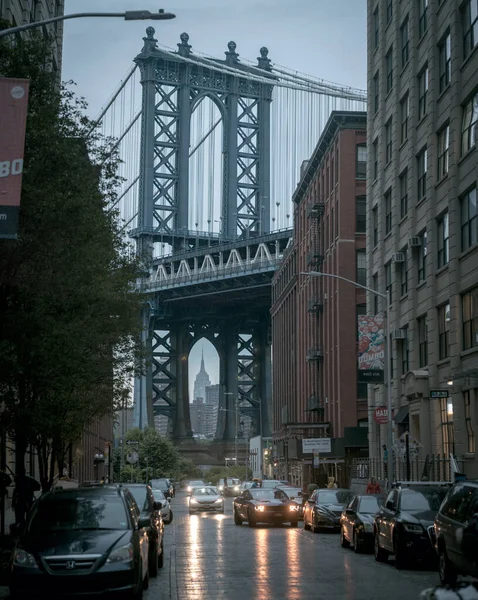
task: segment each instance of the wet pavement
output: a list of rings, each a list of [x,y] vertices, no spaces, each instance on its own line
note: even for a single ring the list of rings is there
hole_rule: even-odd
[[[301,522],[298,529],[287,526],[259,526],[251,529],[245,524],[235,527],[232,516],[232,499],[226,499],[225,515],[188,515],[187,496],[180,492],[172,502],[174,521],[166,527],[165,548],[165,564],[157,579],[151,581],[143,600],[197,600],[244,600],[365,600],[385,599],[389,600],[418,599],[423,589],[438,585],[438,573],[423,569],[398,571],[394,566],[392,558],[388,564],[377,563],[372,554],[355,554],[353,550],[341,548],[338,534],[328,533],[316,534],[303,530]]]

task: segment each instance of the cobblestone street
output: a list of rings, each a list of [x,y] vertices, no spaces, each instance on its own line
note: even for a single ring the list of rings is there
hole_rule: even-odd
[[[302,530],[302,523],[297,530],[286,526],[262,526],[252,529],[245,524],[240,527],[235,526],[232,517],[232,499],[226,500],[226,515],[189,516],[186,496],[181,492],[173,501],[174,519],[167,529],[165,545],[167,558],[163,569],[157,579],[151,581],[149,590],[145,595],[145,600],[163,600],[222,599],[235,600],[244,599],[305,600],[321,598],[328,600],[418,599],[422,589],[438,585],[438,574],[428,570],[397,571],[391,558],[389,564],[376,563],[372,554],[358,554],[340,547],[338,535],[327,533],[315,534]]]

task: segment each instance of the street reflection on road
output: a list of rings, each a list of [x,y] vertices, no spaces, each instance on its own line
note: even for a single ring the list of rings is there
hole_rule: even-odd
[[[200,557],[202,553],[199,546],[199,529],[200,521],[197,515],[191,515],[189,519],[189,540],[190,544],[189,549],[189,559],[188,563],[190,577],[192,580],[196,580],[202,575],[202,566]]]
[[[302,598],[300,587],[300,568],[299,539],[299,534],[297,530],[289,529],[287,532],[286,543],[288,578],[288,591],[287,600],[298,600]]]
[[[254,536],[251,540],[253,547],[255,556],[256,572],[255,580],[257,583],[257,594],[256,598],[260,600],[264,598],[272,598],[272,592],[269,578],[271,574],[270,569],[270,550],[269,546],[270,540],[268,529],[264,527],[260,527],[250,533]]]

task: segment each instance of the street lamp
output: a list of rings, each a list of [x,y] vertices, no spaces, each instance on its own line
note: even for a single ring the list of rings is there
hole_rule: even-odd
[[[390,323],[389,324],[390,291],[388,287],[385,294],[351,280],[338,275],[313,271],[310,272],[301,272],[300,275],[319,277],[326,277],[346,282],[371,293],[386,300],[386,305],[384,313],[385,319],[385,324],[384,331],[386,338],[386,351],[385,362],[387,370],[387,406],[388,412],[387,435],[388,463],[388,478],[390,482],[394,482],[394,470],[392,446],[393,446],[392,409],[392,391],[391,354]]]
[[[34,28],[69,19],[91,17],[120,17],[127,21],[136,20],[165,20],[174,19],[175,15],[171,13],[166,13],[162,8],[157,13],[153,13],[147,10],[126,11],[121,13],[106,12],[86,13],[77,13],[60,16],[44,20],[6,29],[0,31],[0,37],[25,31]]]
[[[222,408],[218,410],[220,410],[226,412],[231,412],[235,413],[235,464],[237,468],[238,454],[238,413],[239,415],[237,408],[237,396],[236,399],[236,404],[235,402],[236,410]],[[225,392],[224,395],[227,396],[235,396],[235,394],[231,392]]]

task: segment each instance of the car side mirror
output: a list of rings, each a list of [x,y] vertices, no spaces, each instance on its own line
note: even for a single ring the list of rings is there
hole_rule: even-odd
[[[354,515],[354,513],[353,509],[349,508],[346,508],[345,513],[348,515]]]
[[[138,527],[139,529],[146,528],[151,526],[151,519],[148,515],[147,517],[141,517],[138,521]]]
[[[387,501],[386,505],[386,509],[391,510],[389,511],[394,511],[396,510],[395,503],[394,505],[393,501]]]
[[[153,504],[153,510],[160,510],[164,507],[163,506],[162,502],[156,501]]]
[[[310,499],[309,499],[306,501],[310,504],[314,504],[314,500]]]

